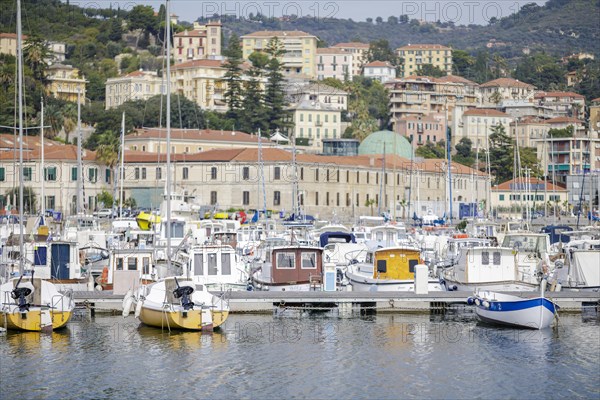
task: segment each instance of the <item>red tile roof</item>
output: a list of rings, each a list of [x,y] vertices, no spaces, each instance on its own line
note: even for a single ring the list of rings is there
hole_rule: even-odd
[[[461,83],[470,86],[478,86],[480,85],[475,82],[471,81],[463,77],[455,75],[448,75],[441,77],[435,79],[439,82]]]
[[[46,161],[50,161],[54,160],[59,161],[77,161],[77,146],[62,144],[55,142],[51,144],[45,145],[45,150],[44,157]],[[41,152],[39,144],[34,148],[29,148],[23,152],[23,157],[24,161],[41,160]],[[87,161],[92,161],[96,160],[96,152],[84,149],[82,155],[82,160]],[[14,160],[14,151],[0,151],[0,160]],[[19,157],[17,153],[16,157],[17,161]]]
[[[482,84],[479,86],[483,88],[490,87],[513,87],[533,89],[535,86],[510,78],[499,78]]]
[[[516,178],[518,179],[513,179],[492,187],[491,191],[515,191],[515,189],[511,189],[510,185],[515,183],[520,184],[526,184],[528,181],[526,178]],[[567,192],[567,190],[557,185],[553,185],[552,183],[536,178],[529,178],[529,183],[532,184],[542,184],[546,183],[546,190],[550,191]]]
[[[373,61],[365,65],[363,66],[365,67],[385,67],[394,68],[392,64],[387,61]]]
[[[471,109],[464,112],[462,116],[475,116],[496,117],[509,117],[511,116],[505,113],[494,109],[480,109],[474,108],[476,109]]]
[[[16,39],[17,37],[16,33],[0,33],[0,38],[5,38]],[[22,39],[25,40],[29,37],[26,35],[22,35]]]
[[[600,102],[600,97],[598,98],[596,98],[591,101],[593,102]]]
[[[246,143],[258,143],[258,137],[239,131],[203,130],[191,129],[171,129],[171,140],[192,140],[215,141],[220,141]],[[157,128],[143,128],[137,130],[133,133],[126,136],[125,141],[144,139],[166,139],[166,130]],[[263,139],[263,142],[269,143],[268,139]]]
[[[360,42],[346,42],[342,43],[339,43],[332,46],[332,47],[349,48],[356,48],[367,49],[371,46],[369,44]]]
[[[512,122],[511,121],[510,126],[515,126],[515,125],[519,126],[529,124],[537,124],[548,125],[547,120],[540,118],[532,116],[527,116],[522,118],[521,118],[517,121]]]
[[[571,117],[555,117],[557,118],[553,118],[546,121],[549,124],[558,124],[567,123],[582,124],[585,122],[584,121]]]
[[[174,34],[174,37],[206,37],[206,30],[185,30],[185,31]]]
[[[583,99],[584,97],[585,96],[572,92],[567,92],[556,91],[552,92],[539,92],[534,95],[534,98],[539,99],[539,98],[554,97],[571,97],[579,99]]]
[[[341,48],[330,47],[328,48],[317,48],[316,53],[317,54],[334,54],[353,55]]]

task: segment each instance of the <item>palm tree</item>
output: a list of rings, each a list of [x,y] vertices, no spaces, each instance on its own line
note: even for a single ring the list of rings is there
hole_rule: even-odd
[[[47,66],[46,62],[50,57],[50,51],[46,43],[43,39],[36,37],[32,37],[26,40],[23,50],[23,59],[25,64],[32,70],[34,78],[44,84],[46,79],[45,74]]]
[[[98,146],[96,149],[96,159],[112,169],[116,165],[118,160],[119,140],[118,136],[112,131],[106,131],[100,135],[98,139]]]
[[[72,103],[69,103],[63,107],[61,111],[62,117],[62,123],[61,125],[65,132],[65,139],[68,144],[69,142],[69,136],[72,131],[77,127],[77,110],[76,105]]]
[[[373,206],[376,202],[375,203],[375,199],[369,199],[365,201],[365,205],[366,207],[370,207],[371,211],[371,216],[373,216]]]

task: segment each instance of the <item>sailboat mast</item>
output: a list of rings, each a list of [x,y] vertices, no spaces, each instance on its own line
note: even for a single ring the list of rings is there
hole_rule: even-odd
[[[23,47],[22,38],[21,15],[21,4],[20,0],[17,0],[17,69],[18,91],[18,120],[19,142],[19,221],[20,225],[19,244],[20,251],[19,262],[19,274],[22,275],[24,271],[24,232],[25,227],[23,219],[23,209],[24,205],[23,194],[23,175],[24,171],[23,164],[23,64],[22,51]]]
[[[167,59],[166,64],[166,86],[167,90],[166,103],[166,129],[167,133],[166,142],[167,149],[166,156],[166,185],[167,189],[166,220],[167,248],[167,266],[169,271],[171,267],[171,183],[171,100],[170,59],[171,45],[170,8],[170,4],[169,0],[166,0],[166,33],[165,37],[166,47],[166,55]]]
[[[123,218],[122,211],[123,204],[122,206],[124,191],[124,155],[125,149],[124,145],[125,125],[125,113],[122,114],[121,135],[121,147],[120,154],[121,152],[120,165],[119,182],[120,186],[119,195],[119,217]]]
[[[446,150],[447,156],[448,178],[448,188],[449,210],[449,215],[450,225],[453,221],[453,213],[452,182],[452,175],[451,171],[452,167],[451,162],[451,133],[450,128],[448,125],[448,101],[446,96],[445,118],[446,134]]]
[[[83,187],[83,179],[82,156],[82,147],[81,118],[80,119],[81,111],[81,103],[80,98],[81,92],[78,88],[77,97],[77,127],[78,131],[77,142],[77,160],[78,164],[77,171],[77,214],[83,213],[83,201],[84,201],[82,193]]]
[[[45,216],[45,181],[46,177],[45,166],[45,159],[44,136],[44,102],[42,96],[41,101],[41,175],[40,173],[41,181],[41,218],[43,219]]]

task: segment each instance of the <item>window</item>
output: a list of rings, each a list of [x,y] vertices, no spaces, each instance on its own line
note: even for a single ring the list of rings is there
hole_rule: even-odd
[[[134,171],[134,178],[135,180],[139,180],[140,178],[140,170],[137,166]]]
[[[243,191],[242,202],[243,200],[243,205],[249,205],[250,201],[249,196],[249,191]]]
[[[316,169],[315,170],[315,182],[318,182],[319,180],[319,172],[318,168]]]
[[[203,254],[201,253],[199,254],[194,254],[194,275],[201,276],[203,275],[204,268],[203,267]]]
[[[6,177],[5,179],[5,169],[4,167],[0,167],[0,181],[5,181]]]
[[[329,199],[330,195],[329,197],[329,192],[326,192],[326,205],[329,206]]]
[[[489,252],[482,252],[482,265],[489,265]]]
[[[281,176],[280,172],[280,167],[274,167],[274,180],[280,180],[280,176]]]
[[[32,168],[30,167],[23,167],[23,180],[26,181],[31,181],[32,179]]]
[[[182,179],[185,180],[189,179],[189,169],[188,167],[184,167],[182,170]]]
[[[209,254],[207,259],[208,263],[207,270],[208,268],[208,275],[217,275],[217,258],[215,253],[210,253],[212,254]]]
[[[499,197],[499,201],[503,201],[505,200],[505,196],[504,194],[500,194]]]
[[[123,258],[117,258],[116,261],[116,270],[123,270],[124,261]]]
[[[318,206],[319,204],[319,192],[315,192],[315,205]]]
[[[156,180],[161,180],[162,178],[162,171],[161,167],[157,167],[156,170]]]
[[[276,268],[279,269],[295,269],[295,254],[292,252],[279,252],[281,253],[277,253],[276,260]]]
[[[231,275],[231,254],[229,253],[221,253],[221,274],[224,275]]]
[[[339,206],[340,206],[340,195],[339,191],[336,195],[336,205]]]
[[[45,168],[45,180],[48,181],[56,181],[56,167],[49,167]]]
[[[316,256],[316,252],[303,252],[301,255],[301,268],[304,269],[316,269],[316,262],[317,258]]]
[[[141,179],[146,179],[147,177],[147,172],[145,167],[143,167],[141,171]]]
[[[46,196],[46,209],[55,209],[55,196]]]
[[[215,167],[211,167],[211,180],[216,180],[217,178],[217,168]]]
[[[217,192],[215,191],[211,191],[210,196],[210,204],[212,205],[216,205],[217,203]]]
[[[248,180],[249,178],[249,167],[243,167],[242,175],[244,180]]]
[[[150,258],[148,257],[143,257],[142,260],[142,267],[143,265],[142,273],[145,274],[149,274],[150,272]]]
[[[300,169],[300,180],[303,180],[304,178],[304,169],[302,166]]]
[[[360,183],[360,173],[358,170],[356,173],[356,183]]]
[[[279,206],[281,200],[280,191],[274,191],[274,195],[273,204],[275,206]]]
[[[346,207],[350,207],[351,205],[351,198],[350,193],[346,193]]]
[[[135,257],[131,257],[127,259],[127,270],[137,270],[137,258]]]
[[[111,182],[111,177],[112,173],[111,169],[107,168],[106,170],[105,168],[105,183],[110,184]]]

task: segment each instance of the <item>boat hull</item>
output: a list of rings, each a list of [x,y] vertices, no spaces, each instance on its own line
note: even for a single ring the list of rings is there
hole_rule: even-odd
[[[55,330],[64,327],[70,319],[72,315],[72,311],[49,311],[51,321],[52,321],[51,325],[42,325],[42,314],[45,310],[34,309],[22,314],[17,310],[14,312],[4,312],[0,313],[0,326],[5,326],[10,330],[26,331],[39,332],[47,330]]]
[[[521,328],[538,329],[548,328],[552,323],[555,317],[557,306],[549,300],[542,298],[534,298],[515,301],[491,301],[487,300],[488,307],[484,306],[485,302],[481,301],[482,305],[476,305],[476,314],[481,320],[485,322]]]
[[[415,288],[415,284],[413,280],[380,280],[369,278],[360,277],[350,273],[347,273],[347,277],[354,291],[367,292],[388,292],[392,291],[409,292],[414,292]],[[444,291],[444,289],[437,279],[428,279],[428,291]]]
[[[539,290],[539,285],[522,282],[513,281],[495,282],[467,283],[459,282],[446,279],[444,281],[444,287],[450,291],[467,291],[472,292],[475,290],[504,291],[534,291]]]
[[[142,323],[149,326],[170,330],[194,330],[192,331],[208,330],[212,329],[212,324],[207,324],[203,325],[202,320],[202,310],[189,310],[186,312],[177,310],[173,311],[163,310],[158,310],[142,306],[139,318]]]

